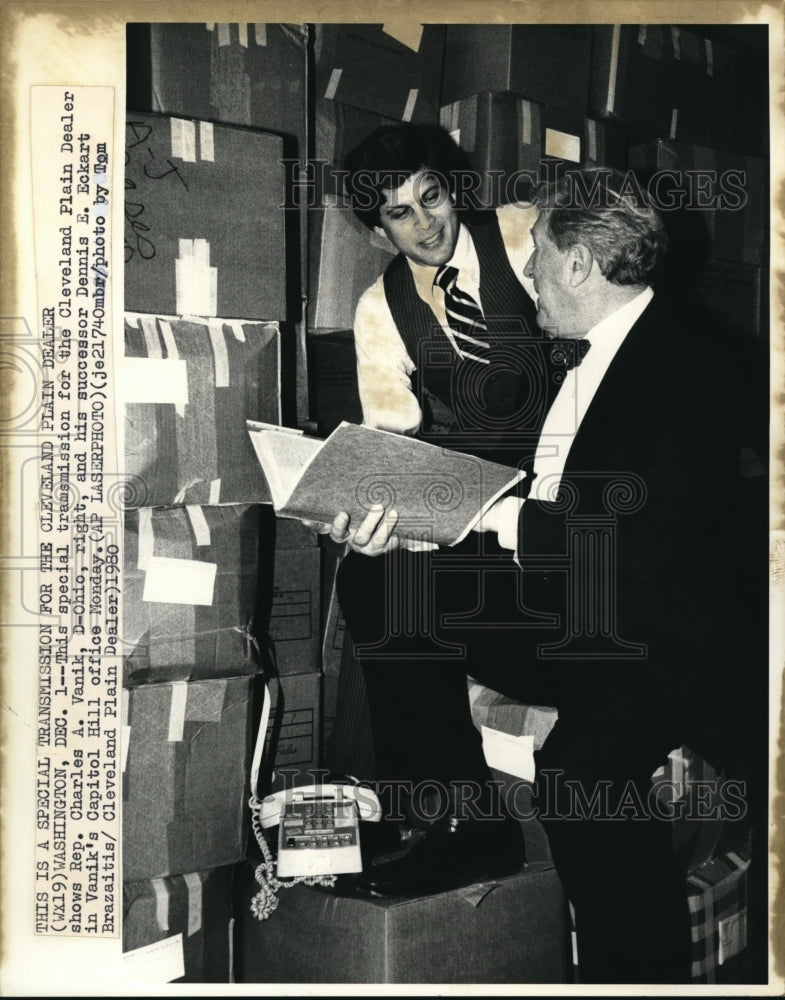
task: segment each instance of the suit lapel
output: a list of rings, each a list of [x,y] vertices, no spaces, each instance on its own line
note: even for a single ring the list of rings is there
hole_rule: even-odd
[[[640,374],[649,372],[652,364],[659,365],[668,327],[661,303],[655,298],[647,307],[626,336],[598,387],[577,432],[565,466],[565,472],[597,468],[598,453],[612,461],[614,457],[607,452],[614,442],[624,437],[623,430],[645,401]]]

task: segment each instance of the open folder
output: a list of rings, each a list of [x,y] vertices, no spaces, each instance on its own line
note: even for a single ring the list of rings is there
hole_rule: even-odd
[[[339,511],[349,512],[352,525],[357,528],[374,503],[399,512],[395,533],[450,546],[461,541],[493,503],[519,482],[525,472],[462,453],[434,446],[417,439],[361,425],[343,422],[325,440],[305,435],[302,431],[248,420],[247,426],[270,491],[274,508],[280,516],[331,524]]]

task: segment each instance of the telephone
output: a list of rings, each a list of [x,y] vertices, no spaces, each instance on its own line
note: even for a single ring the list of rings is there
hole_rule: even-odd
[[[280,824],[277,869],[278,877],[297,877],[358,872],[362,870],[359,842],[359,820],[379,821],[382,815],[380,803],[373,791],[360,785],[342,784],[321,784],[297,787],[266,796],[260,803],[259,820],[262,829]]]

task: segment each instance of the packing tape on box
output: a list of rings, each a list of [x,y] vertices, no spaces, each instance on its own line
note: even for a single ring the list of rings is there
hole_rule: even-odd
[[[164,879],[159,877],[151,879],[151,886],[155,895],[156,907],[156,923],[161,931],[166,932],[169,930],[169,893],[168,888]]]
[[[592,119],[586,119],[585,126],[586,124],[587,159],[593,163],[597,163],[598,159],[598,123]]]
[[[214,317],[217,313],[217,268],[210,266],[210,242],[203,239],[180,239],[178,256],[175,260],[176,310],[180,315],[195,314],[204,317]]]
[[[187,933],[189,937],[201,930],[202,924],[203,902],[203,891],[202,882],[199,873],[184,873],[183,878],[187,887],[188,901]]]
[[[124,357],[118,363],[118,377],[115,382],[124,403],[159,404],[174,404],[177,414],[183,417],[189,401],[187,362],[179,359]]]
[[[129,697],[128,690],[123,687],[121,698],[122,737],[121,752],[121,767],[123,775],[126,772],[127,760],[130,741],[131,728],[129,724]]]
[[[212,122],[199,121],[199,153],[201,161],[214,162],[215,157],[214,152],[214,128]]]
[[[247,23],[238,23],[238,42],[240,46],[247,49],[248,47],[248,27]]]
[[[170,683],[171,691],[171,696],[167,742],[181,742],[183,738],[186,710],[188,698],[188,681],[178,681]]]
[[[138,318],[138,326],[141,330],[144,338],[147,358],[163,358],[156,318],[152,316],[140,315]]]
[[[145,573],[154,553],[154,532],[152,522],[153,508],[140,508],[137,517],[137,569]]]
[[[402,117],[402,121],[407,122],[411,121],[414,113],[416,103],[418,98],[419,90],[415,88],[416,89],[410,89]]]
[[[202,506],[190,505],[185,505],[185,509],[193,530],[197,547],[211,546],[211,536],[210,529]]]
[[[216,478],[210,482],[210,487],[209,491],[208,504],[214,506],[219,504],[220,500],[221,482],[221,478]]]
[[[567,160],[579,164],[581,160],[581,143],[580,136],[570,134],[553,129],[545,128],[545,155]]]
[[[153,556],[148,559],[142,598],[143,602],[201,606],[212,606],[214,601],[214,591],[217,568],[217,563],[160,556]]]
[[[215,375],[215,388],[221,388],[230,387],[230,374],[228,353],[223,328],[223,321],[212,318],[208,320],[208,332],[213,351]]]
[[[621,38],[621,25],[613,25],[611,45],[610,62],[608,78],[608,91],[605,106],[609,113],[615,112],[616,89],[618,70],[620,42]],[[640,41],[640,32],[639,35],[639,44],[643,44]],[[645,32],[645,26],[641,26]]]
[[[241,343],[246,343],[247,341],[244,329],[244,325],[242,320],[224,320],[224,324],[229,326],[236,340]]]
[[[494,883],[478,883],[458,890],[458,897],[475,909],[478,908],[482,901],[499,886]]]
[[[230,30],[230,23],[215,23],[215,32],[217,39],[218,45],[223,47],[229,45],[231,37]]]
[[[340,67],[332,70],[324,96],[326,99],[333,100],[339,86],[343,70]]]
[[[194,121],[173,117],[170,121],[171,155],[186,162],[196,162],[196,126]]]
[[[170,322],[164,319],[159,319],[158,324],[167,354],[167,359],[175,360],[179,360],[179,353],[173,333]]]
[[[674,108],[672,111],[670,127],[669,134],[669,138],[673,140],[676,136],[678,127],[678,115],[679,113],[678,108]]]
[[[267,47],[267,27],[266,23],[253,23],[255,45]]]
[[[706,67],[706,72],[708,76],[714,76],[714,58],[712,41],[709,39],[704,39]]]
[[[670,28],[674,59],[681,60],[681,33],[679,27],[671,24]]]

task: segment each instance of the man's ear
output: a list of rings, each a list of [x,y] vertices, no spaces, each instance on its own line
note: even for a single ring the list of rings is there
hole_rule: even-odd
[[[575,288],[582,284],[590,275],[593,265],[593,253],[587,245],[578,243],[572,246],[567,252],[568,280],[571,287]]]

